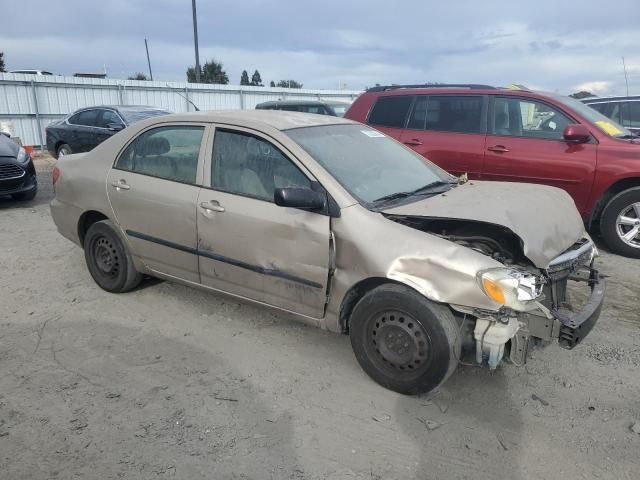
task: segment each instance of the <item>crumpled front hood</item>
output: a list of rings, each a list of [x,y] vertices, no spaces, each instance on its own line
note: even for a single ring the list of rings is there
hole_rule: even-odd
[[[563,190],[553,187],[522,183],[489,182],[473,181],[442,194],[412,203],[383,210],[384,214],[418,217],[443,218],[479,221],[503,226],[509,229],[522,240],[524,254],[539,268],[546,268],[551,260],[566,250],[579,240],[587,236],[583,222],[571,197]]]

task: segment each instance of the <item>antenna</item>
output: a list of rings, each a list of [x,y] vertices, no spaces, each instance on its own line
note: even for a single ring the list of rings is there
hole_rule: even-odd
[[[625,78],[626,88],[626,95],[628,98],[629,94],[628,78],[627,75],[626,66],[624,56],[622,56],[623,69]]]
[[[200,109],[196,106],[194,102],[193,102],[186,96],[182,94],[178,91],[173,89],[169,84],[166,84],[166,86],[170,89],[174,90],[174,92],[184,99],[190,104],[194,107],[195,111],[200,111]]]

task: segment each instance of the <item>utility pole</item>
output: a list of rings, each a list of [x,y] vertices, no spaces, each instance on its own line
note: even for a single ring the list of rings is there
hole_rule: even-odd
[[[195,73],[196,83],[200,83],[200,72],[201,74],[199,58],[198,40],[197,21],[196,4],[196,0],[192,0],[193,25],[194,33],[195,60],[196,62],[195,69]]]
[[[626,88],[626,95],[628,98],[629,94],[628,79],[627,74],[625,61],[624,56],[622,57],[623,69],[625,78]]]
[[[150,76],[150,80],[153,81],[153,77],[150,60],[148,45],[146,37],[145,39],[145,45],[147,58],[149,71]]]

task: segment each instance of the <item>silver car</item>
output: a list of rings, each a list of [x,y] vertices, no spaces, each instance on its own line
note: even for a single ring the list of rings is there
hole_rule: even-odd
[[[392,139],[367,126],[342,118],[298,113],[256,110],[239,112],[203,112],[157,117],[129,126],[88,153],[66,156],[59,161],[53,173],[56,194],[50,212],[60,233],[83,248],[87,266],[98,286],[115,294],[136,288],[145,274],[225,294],[295,314],[308,323],[350,336],[355,355],[363,369],[375,380],[389,389],[408,394],[431,391],[444,382],[464,359],[495,369],[503,359],[523,365],[530,342],[557,340],[563,348],[573,348],[591,330],[599,315],[604,297],[604,282],[592,265],[597,252],[569,195],[557,188],[525,184],[467,181],[453,177]],[[568,307],[566,293],[568,280],[587,291],[581,306]]]

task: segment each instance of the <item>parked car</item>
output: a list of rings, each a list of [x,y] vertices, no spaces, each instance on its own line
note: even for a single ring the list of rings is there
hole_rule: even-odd
[[[87,152],[117,132],[138,121],[152,117],[169,114],[170,112],[155,107],[141,106],[97,106],[77,110],[63,119],[48,125],[46,129],[46,137],[47,149],[52,156],[57,157],[74,153]]]
[[[342,117],[345,113],[350,105],[350,103],[344,102],[309,100],[280,100],[276,101],[269,101],[258,104],[255,109],[268,110],[279,110],[301,112],[318,114]]]
[[[54,75],[50,72],[42,70],[24,69],[22,70],[13,70],[8,73],[20,74],[41,75],[48,75],[46,76]]]
[[[16,200],[31,200],[37,195],[37,181],[36,172],[31,158],[27,151],[11,140],[7,134],[0,132],[0,196],[6,195],[10,195]]]
[[[578,100],[555,94],[497,88],[480,85],[374,87],[358,97],[346,114],[347,118],[364,122],[400,141],[428,159],[455,175],[466,174],[472,179],[541,183],[562,188],[570,194],[589,229],[600,232],[611,250],[622,255],[640,258],[640,144],[628,130]]]
[[[622,96],[620,97],[602,97],[588,98],[581,100],[586,104],[618,123],[637,135],[640,134],[640,96]]]
[[[55,197],[51,204],[52,217],[61,235],[83,247],[88,269],[99,286],[112,293],[134,289],[146,274],[229,295],[296,314],[308,323],[336,332],[348,333],[357,359],[365,371],[383,386],[406,394],[433,390],[450,376],[463,354],[494,369],[505,356],[518,365],[524,364],[530,339],[557,340],[562,347],[573,348],[593,328],[604,300],[604,283],[592,264],[597,252],[568,193],[552,187],[491,182],[458,183],[457,179],[387,136],[360,123],[329,116],[254,110],[231,112],[200,112],[159,117],[140,122],[99,145],[90,153],[61,157],[53,171]],[[585,307],[567,307],[565,293],[569,276],[590,293]]]

